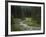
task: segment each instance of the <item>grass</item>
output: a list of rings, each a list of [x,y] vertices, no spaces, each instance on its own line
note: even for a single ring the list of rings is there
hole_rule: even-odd
[[[12,16],[11,27],[11,31],[21,31],[21,26],[19,25],[20,23],[18,22],[23,21],[25,21],[22,23],[29,25],[27,26],[39,27],[41,26],[40,22],[39,24],[38,21],[34,20],[30,17],[27,18],[26,16],[24,20],[23,20],[19,18],[13,18]]]

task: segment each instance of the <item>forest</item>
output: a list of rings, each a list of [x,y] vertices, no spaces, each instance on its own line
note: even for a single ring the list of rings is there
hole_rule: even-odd
[[[41,26],[41,7],[33,6],[22,6],[12,5],[11,8],[11,31],[21,31],[34,30],[40,30]]]

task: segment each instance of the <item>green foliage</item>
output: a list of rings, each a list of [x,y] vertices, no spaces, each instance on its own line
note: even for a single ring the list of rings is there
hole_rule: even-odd
[[[24,24],[26,24],[30,26],[34,26],[37,27],[38,26],[39,27],[41,25],[39,21],[33,20],[32,18],[28,18],[28,19],[24,21]]]
[[[21,29],[20,22],[23,21],[25,21],[23,23],[28,25],[29,26],[37,27],[41,27],[41,7],[34,7],[26,6],[28,7],[24,6],[15,6],[13,9],[12,7],[13,11],[10,12],[12,12],[11,21],[11,31],[21,31]],[[14,9],[15,9],[16,10],[14,10]]]

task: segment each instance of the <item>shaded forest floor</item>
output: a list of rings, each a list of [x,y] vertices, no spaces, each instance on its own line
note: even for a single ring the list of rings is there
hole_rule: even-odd
[[[38,23],[37,25],[37,21],[33,21],[32,18],[25,18],[24,20],[17,18],[13,18],[12,20],[11,31],[24,31],[35,30],[40,30],[41,27]]]

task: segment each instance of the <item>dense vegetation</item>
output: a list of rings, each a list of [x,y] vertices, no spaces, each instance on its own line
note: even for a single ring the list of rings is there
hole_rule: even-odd
[[[20,28],[24,26],[20,25],[20,21],[21,23],[23,20],[23,24],[27,24],[28,26],[39,27],[41,26],[41,7],[37,7],[27,6],[11,6],[11,30],[14,31],[18,31],[23,30]]]

